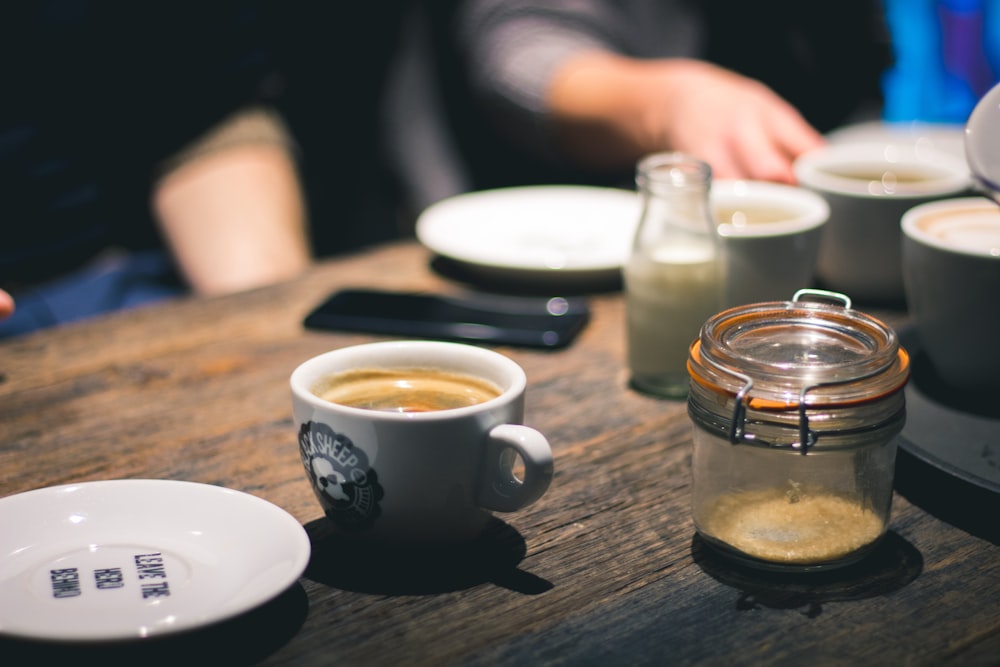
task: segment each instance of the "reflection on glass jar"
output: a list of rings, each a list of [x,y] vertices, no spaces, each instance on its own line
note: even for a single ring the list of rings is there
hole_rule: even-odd
[[[764,303],[730,309],[709,319],[690,351],[689,370],[691,378],[688,411],[694,425],[693,472],[693,510],[696,529],[708,544],[743,562],[768,569],[814,570],[840,566],[856,561],[877,544],[889,525],[897,438],[906,418],[903,388],[909,376],[909,358],[890,327],[853,309],[845,296],[804,290],[793,301]],[[799,300],[805,294],[814,294],[840,303]]]

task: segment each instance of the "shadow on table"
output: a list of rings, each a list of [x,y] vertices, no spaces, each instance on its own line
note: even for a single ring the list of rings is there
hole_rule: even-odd
[[[1000,494],[965,481],[938,468],[901,449],[897,455],[895,485],[896,491],[913,504],[941,520],[995,545],[1000,545]]]
[[[621,291],[622,284],[619,277],[610,278],[604,275],[594,277],[578,276],[562,278],[555,272],[542,281],[538,279],[537,273],[527,271],[522,277],[515,271],[502,271],[496,275],[491,275],[487,272],[471,270],[459,262],[440,256],[433,256],[429,267],[437,274],[448,279],[482,291],[525,296],[581,296]]]
[[[823,603],[864,599],[884,595],[903,588],[919,576],[923,568],[923,559],[918,550],[897,534],[890,530],[873,551],[856,563],[834,570],[804,573],[767,572],[738,564],[717,552],[696,534],[692,542],[692,555],[697,565],[707,574],[718,581],[739,591],[736,605],[738,609],[747,610],[765,607],[776,609],[803,609],[810,618],[821,615]]]
[[[107,667],[122,665],[150,666],[187,664],[248,665],[256,664],[286,644],[299,630],[306,619],[309,605],[307,595],[300,584],[296,583],[275,599],[245,614],[198,629],[161,637],[111,642],[47,642],[0,638],[0,663],[11,666],[18,665],[92,664]]]
[[[960,390],[950,386],[939,376],[923,350],[916,330],[911,327],[899,331],[901,342],[911,353],[912,367],[907,393],[908,416],[896,462],[895,490],[910,502],[943,521],[996,545],[1000,545],[1000,481],[1000,390],[967,389]]]
[[[918,334],[912,326],[899,332],[900,343],[905,347],[911,356],[911,373],[909,381],[935,405],[964,414],[996,420],[1000,418],[1000,390],[995,389],[989,390],[981,388],[957,388],[948,384],[936,370],[923,348]]]
[[[444,546],[383,546],[363,543],[338,535],[329,521],[324,518],[309,523],[305,527],[312,543],[312,555],[304,576],[312,581],[343,590],[384,595],[417,595],[450,592],[470,588],[483,583],[491,583],[516,592],[533,595],[548,591],[553,587],[551,583],[517,567],[526,554],[526,544],[519,532],[501,520],[493,518],[483,534],[469,543]]]

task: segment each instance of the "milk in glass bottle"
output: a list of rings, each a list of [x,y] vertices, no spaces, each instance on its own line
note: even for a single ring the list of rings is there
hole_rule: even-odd
[[[708,201],[711,178],[711,168],[704,162],[680,153],[661,153],[647,156],[638,163],[636,181],[644,205],[630,255],[623,269],[626,304],[627,353],[632,385],[640,391],[667,398],[682,398],[687,395],[689,379],[686,367],[689,346],[698,336],[703,323],[723,307],[725,265]]]

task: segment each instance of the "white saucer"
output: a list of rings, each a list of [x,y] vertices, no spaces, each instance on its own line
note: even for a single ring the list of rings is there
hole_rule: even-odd
[[[507,188],[466,193],[437,202],[423,211],[416,223],[416,236],[426,247],[440,255],[496,277],[547,280],[618,278],[622,264],[627,257],[639,216],[641,203],[637,192],[622,189],[579,186],[558,185]]]
[[[39,639],[89,641],[139,638],[183,631],[237,615],[270,600],[292,585],[304,571],[310,555],[310,543],[304,528],[286,511],[258,497],[218,486],[169,480],[116,480],[59,486],[31,491],[0,499],[0,634]]]

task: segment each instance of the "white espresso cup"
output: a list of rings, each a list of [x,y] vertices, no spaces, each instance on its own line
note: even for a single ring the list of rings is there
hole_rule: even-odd
[[[924,204],[907,211],[902,218],[904,283],[907,305],[918,334],[921,348],[937,374],[948,384],[961,389],[998,389],[1000,380],[1000,307],[1000,206],[985,197],[969,197]]]
[[[713,183],[710,195],[710,203],[724,247],[727,264],[726,307],[759,302],[789,300],[799,289],[810,287],[814,279],[822,228],[829,218],[829,207],[821,196],[805,188],[768,182],[739,180],[718,180]]]
[[[802,155],[793,163],[798,184],[822,195],[830,205],[830,219],[823,229],[816,271],[823,286],[862,300],[890,302],[903,300],[900,221],[905,210],[929,201],[966,194],[970,191],[971,181],[966,163],[954,154],[914,144],[859,143],[828,145]]]
[[[478,535],[490,520],[490,511],[511,512],[533,503],[546,492],[553,474],[553,454],[544,435],[522,424],[526,377],[519,364],[498,353],[472,345],[429,341],[388,341],[341,348],[304,361],[290,376],[293,410],[301,458],[308,478],[325,513],[341,534],[385,542],[435,543],[466,540]],[[330,391],[332,399],[354,403],[346,405],[321,398]],[[375,378],[371,387],[360,370]],[[360,406],[381,402],[377,409]]]

